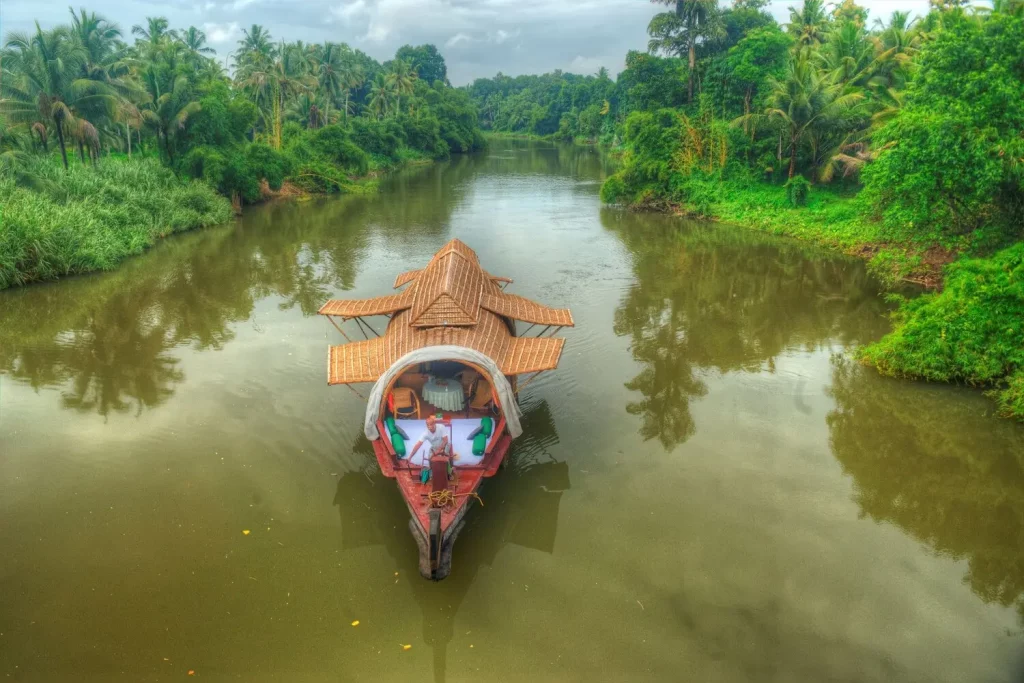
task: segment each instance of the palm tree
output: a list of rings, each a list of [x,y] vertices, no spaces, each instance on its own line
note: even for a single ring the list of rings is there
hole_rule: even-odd
[[[675,19],[677,23],[673,30],[675,34],[673,40],[681,42],[685,47],[688,57],[688,103],[693,103],[694,77],[696,69],[696,46],[699,41],[709,39],[717,32],[719,15],[717,7],[717,0],[651,0],[658,3],[675,6]]]
[[[818,164],[820,152],[826,144],[826,136],[841,131],[846,131],[856,128],[852,123],[862,116],[856,107],[864,98],[863,93],[836,82],[819,72],[806,51],[801,51],[790,58],[785,76],[781,81],[769,76],[769,106],[761,117],[782,127],[784,134],[788,139],[789,164],[788,175],[790,179],[795,175],[797,154],[800,147],[806,142],[810,144],[815,171],[819,174]],[[737,118],[732,125],[744,125],[756,114]]]
[[[159,73],[151,63],[143,74],[143,81],[147,92],[152,100],[151,107],[142,112],[143,121],[155,130],[158,139],[163,141],[164,150],[170,163],[174,163],[173,141],[179,131],[183,129],[189,117],[200,110],[200,104],[192,99],[192,88],[186,76],[180,75],[175,78],[167,90],[163,89]]]
[[[835,82],[843,84],[863,82],[867,78],[868,67],[872,65],[874,54],[874,47],[861,26],[853,22],[846,21],[834,26],[827,34],[826,40],[815,54],[821,66]]]
[[[194,56],[215,54],[215,50],[207,45],[207,38],[205,32],[191,25],[180,37],[181,42],[187,49]]]
[[[351,106],[350,99],[352,90],[361,87],[365,81],[365,75],[361,67],[356,63],[350,59],[344,60],[341,72],[344,91],[344,101],[342,106],[346,124],[351,113]]]
[[[378,119],[385,117],[388,113],[392,96],[392,92],[391,85],[385,77],[383,73],[379,73],[371,84],[370,91],[370,96],[368,104],[368,110]]]
[[[394,94],[396,99],[396,112],[401,108],[401,97],[404,95],[411,95],[414,90],[417,74],[408,63],[402,60],[396,59],[391,63],[389,72],[386,77],[391,90]]]
[[[879,33],[873,40],[876,55],[872,70],[875,78],[880,80],[886,88],[904,87],[908,81],[913,65],[913,58],[920,51],[921,33],[918,29],[918,19],[910,20],[908,12],[894,11],[887,26],[880,19],[876,21],[876,27]]]
[[[279,150],[282,143],[282,126],[285,104],[289,98],[308,90],[302,79],[292,77],[287,74],[282,59],[268,63],[254,62],[239,72],[238,83],[250,96],[263,113],[265,121],[269,123],[271,146]]]
[[[44,32],[37,22],[35,35],[16,33],[10,35],[6,47],[6,55],[13,66],[8,66],[9,71],[18,75],[17,79],[8,78],[2,82],[0,109],[12,123],[20,123],[30,127],[37,123],[51,124],[56,132],[64,166],[68,167],[65,136],[77,126],[76,118],[84,111],[110,114],[115,110],[118,99],[116,91],[108,84],[82,75],[82,70],[88,59],[88,51],[66,27],[60,27]]]
[[[268,31],[259,25],[255,24],[249,30],[243,29],[243,38],[238,43],[238,48],[236,56],[236,68],[240,69],[247,68],[264,68],[277,57],[277,50]]]
[[[827,17],[823,0],[805,0],[799,10],[791,6],[788,9],[790,13],[790,21],[788,27],[789,32],[797,40],[800,45],[809,46],[821,43],[823,39],[827,22]]]
[[[142,52],[150,59],[154,59],[157,51],[167,43],[177,38],[177,32],[169,29],[169,21],[163,17],[146,17],[146,26],[136,24],[132,28],[132,34],[138,36],[137,44]]]
[[[85,75],[95,72],[111,63],[116,57],[119,50],[118,46],[122,33],[118,25],[110,22],[95,13],[87,13],[85,9],[81,9],[79,15],[69,8],[72,18],[71,32],[85,49],[87,54],[86,62],[84,66]]]
[[[325,96],[326,110],[324,117],[326,121],[330,121],[330,106],[332,101],[338,98],[342,89],[346,89],[346,74],[339,47],[336,43],[327,42],[318,50],[317,61],[315,71],[318,86],[323,92]]]

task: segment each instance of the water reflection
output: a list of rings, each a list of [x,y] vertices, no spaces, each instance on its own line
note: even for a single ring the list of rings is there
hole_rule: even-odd
[[[455,638],[455,621],[460,608],[483,566],[492,566],[502,548],[510,543],[549,554],[554,551],[561,497],[570,487],[568,463],[557,461],[547,450],[559,442],[553,418],[546,402],[541,401],[523,406],[523,436],[515,441],[506,467],[482,489],[485,507],[473,509],[454,546],[452,573],[444,582],[435,583],[422,579],[415,570],[418,552],[406,524],[409,514],[394,483],[380,475],[366,440],[357,448],[368,455],[364,470],[345,473],[339,479],[333,502],[340,515],[342,547],[347,550],[383,544],[397,565],[410,569],[401,573],[423,615],[423,639],[433,650],[434,683],[445,681],[448,647]]]
[[[667,451],[686,441],[697,430],[690,409],[691,402],[707,394],[706,372],[774,370],[774,359],[787,348],[814,347],[832,341],[844,344],[877,338],[885,328],[884,305],[876,296],[877,286],[859,265],[844,257],[826,254],[795,242],[772,239],[750,231],[606,209],[600,213],[604,227],[617,233],[632,257],[635,278],[615,312],[614,334],[631,337],[631,355],[644,369],[625,386],[643,397],[626,405],[626,411],[641,418],[640,432],[645,440],[657,439]]]
[[[877,521],[893,523],[943,555],[967,561],[966,583],[985,601],[1016,608],[1024,621],[1024,433],[1018,426],[983,414],[987,405],[980,401],[969,401],[945,387],[935,387],[933,392],[923,392],[918,385],[882,379],[872,372],[842,359],[835,361],[830,394],[836,402],[836,409],[827,416],[832,452],[855,483],[855,500],[863,514]],[[989,420],[984,447],[979,448],[978,433],[972,430],[950,429],[950,425],[966,425],[978,420]]]
[[[60,387],[63,407],[102,415],[154,408],[167,400],[186,377],[173,347],[189,345],[198,350],[221,349],[235,338],[234,324],[250,319],[258,301],[276,296],[279,310],[298,309],[303,316],[311,316],[335,291],[351,289],[370,242],[371,229],[384,229],[392,243],[403,229],[412,238],[442,232],[479,160],[461,158],[447,164],[411,170],[388,179],[385,194],[314,200],[315,204],[282,202],[260,207],[246,214],[238,224],[171,238],[145,256],[129,260],[114,272],[0,293],[0,371],[35,388]],[[437,192],[422,192],[423,184],[435,184]]]

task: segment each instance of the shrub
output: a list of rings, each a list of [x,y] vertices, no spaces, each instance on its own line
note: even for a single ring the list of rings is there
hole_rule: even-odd
[[[962,381],[979,384],[993,383],[1008,379],[1011,385],[1004,395],[1006,409],[1019,408],[1022,388],[1021,374],[1024,370],[1024,243],[1019,243],[986,259],[966,259],[948,266],[945,289],[941,293],[925,295],[903,303],[894,315],[895,329],[880,341],[863,349],[861,359],[877,367],[883,374],[943,381]]]
[[[128,161],[109,157],[95,168],[73,165],[66,173],[58,159],[41,159],[33,161],[29,170],[39,181],[33,190],[17,186],[10,177],[0,177],[0,289],[35,281],[52,279],[65,275],[112,268],[129,256],[143,251],[161,237],[174,232],[206,226],[230,220],[231,205],[204,182],[183,182],[154,159]]]
[[[794,208],[798,208],[806,205],[810,190],[811,185],[803,176],[797,175],[788,180],[785,186],[787,198],[790,205]]]

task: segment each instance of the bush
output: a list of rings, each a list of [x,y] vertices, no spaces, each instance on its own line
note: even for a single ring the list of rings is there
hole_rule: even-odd
[[[227,221],[231,216],[230,204],[202,181],[183,182],[154,159],[131,160],[107,158],[95,168],[73,165],[65,172],[58,159],[33,160],[28,170],[38,181],[33,190],[17,186],[10,177],[0,177],[0,289],[71,274],[111,269],[130,255],[141,253],[159,238],[178,231],[193,229]]]
[[[341,167],[350,173],[357,175],[366,175],[369,164],[369,158],[366,152],[354,143],[345,129],[337,125],[330,125],[309,134],[310,144],[322,159]]]
[[[784,186],[789,204],[794,208],[798,208],[806,205],[810,190],[811,185],[803,176],[797,175],[788,180]]]
[[[986,259],[966,259],[948,266],[945,290],[904,302],[894,315],[895,330],[878,342],[867,347],[861,353],[861,358],[877,367],[883,374],[943,381],[962,381],[975,384],[988,384],[1009,380],[1010,386],[1004,394],[1005,409],[1021,408],[1021,375],[1024,370],[1024,243],[1019,243]]]

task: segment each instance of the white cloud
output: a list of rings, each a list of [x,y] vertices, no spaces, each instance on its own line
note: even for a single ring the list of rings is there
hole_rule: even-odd
[[[336,7],[330,7],[331,20],[336,19],[344,23],[348,23],[368,14],[368,9],[365,0],[356,0],[353,2],[349,2]]]
[[[468,35],[460,32],[448,39],[445,44],[445,47],[450,48],[456,47],[462,44],[473,42],[474,39]]]
[[[494,43],[500,45],[511,39],[518,37],[521,33],[520,29],[511,32],[499,29],[493,34],[492,39]]]
[[[203,29],[206,34],[208,42],[213,45],[231,43],[237,42],[241,33],[238,22],[225,23],[227,24],[208,23],[204,23]]]

